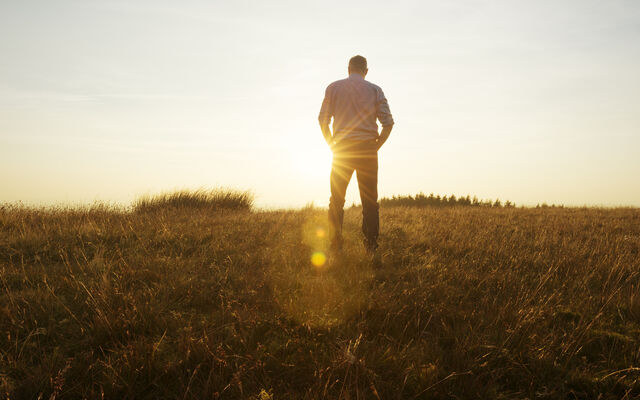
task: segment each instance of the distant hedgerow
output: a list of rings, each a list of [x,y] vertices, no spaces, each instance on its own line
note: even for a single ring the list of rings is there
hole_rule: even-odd
[[[414,196],[409,195],[403,196],[393,196],[390,198],[387,197],[380,199],[380,205],[389,207],[398,206],[403,206],[422,207],[426,206],[439,207],[462,206],[489,207],[497,208],[502,207],[506,208],[515,207],[515,203],[508,201],[502,203],[498,198],[494,201],[490,200],[479,200],[475,195],[472,199],[468,194],[466,197],[457,197],[453,194],[448,197],[445,195],[443,196],[431,194],[427,195],[420,193]]]
[[[221,209],[244,210],[250,210],[253,204],[253,195],[247,191],[243,191],[220,189],[207,190],[203,189],[197,190],[183,190],[142,197],[137,200],[133,205],[134,211],[143,212],[167,209],[209,209],[214,210]]]

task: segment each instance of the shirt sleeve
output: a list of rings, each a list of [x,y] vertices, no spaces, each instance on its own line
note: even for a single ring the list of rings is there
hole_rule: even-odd
[[[377,95],[376,107],[377,107],[376,115],[378,119],[383,127],[393,125],[394,121],[389,107],[388,102],[382,90],[383,89],[378,88]]]
[[[332,93],[331,86],[328,86],[325,91],[325,95],[319,114],[318,119],[320,124],[326,125],[325,124],[329,125],[334,114],[332,97]]]

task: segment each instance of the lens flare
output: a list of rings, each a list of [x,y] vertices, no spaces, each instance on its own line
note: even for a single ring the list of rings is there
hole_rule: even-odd
[[[311,259],[311,263],[316,267],[320,267],[324,265],[326,261],[326,256],[323,252],[319,251],[317,251],[312,254]]]
[[[324,228],[320,227],[316,229],[316,236],[319,238],[324,238],[326,235],[326,230]]]

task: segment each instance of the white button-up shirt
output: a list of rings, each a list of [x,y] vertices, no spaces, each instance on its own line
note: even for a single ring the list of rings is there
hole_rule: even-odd
[[[375,140],[378,136],[377,118],[383,127],[393,125],[394,121],[391,114],[388,103],[381,88],[374,84],[365,80],[360,74],[352,73],[348,78],[336,81],[330,84],[326,89],[325,95],[318,118],[321,124],[329,124],[333,116],[333,136],[337,143],[343,139],[354,140]]]

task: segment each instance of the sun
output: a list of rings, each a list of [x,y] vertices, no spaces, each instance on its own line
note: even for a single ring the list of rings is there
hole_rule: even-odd
[[[300,176],[310,178],[315,178],[328,177],[331,169],[332,154],[329,148],[322,139],[308,137],[303,138],[298,138],[290,144],[288,151],[292,168],[294,173]]]

